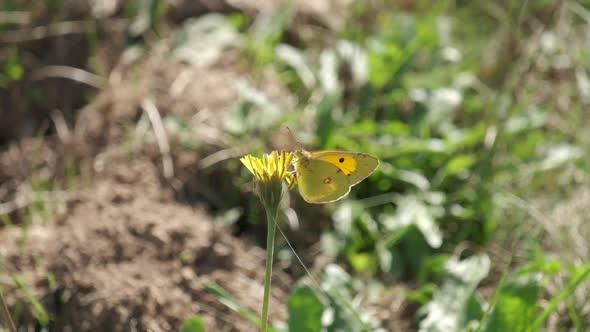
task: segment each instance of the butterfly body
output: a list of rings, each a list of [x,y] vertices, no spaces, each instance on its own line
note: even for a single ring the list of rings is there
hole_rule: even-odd
[[[379,160],[372,156],[364,153],[341,151],[317,151],[311,152],[303,150],[295,151],[295,157],[294,164],[299,191],[302,196],[307,202],[320,204],[332,202],[338,200],[347,195],[352,187],[373,173],[379,165]]]

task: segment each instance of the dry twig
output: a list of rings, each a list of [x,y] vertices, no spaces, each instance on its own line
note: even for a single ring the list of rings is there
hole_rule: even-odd
[[[32,191],[29,186],[25,186],[25,188],[21,189],[14,200],[0,204],[0,215],[5,215],[21,209],[35,202],[62,202],[75,199],[81,192],[53,191]]]
[[[245,150],[237,148],[230,148],[228,149],[220,150],[213,153],[203,158],[200,162],[200,168],[207,168],[213,165],[223,161],[241,156],[245,154]]]
[[[7,325],[10,332],[17,332],[16,328],[12,319],[6,303],[1,290],[0,291],[0,318],[2,318],[2,322]],[[1,323],[0,326],[2,326]]]
[[[52,77],[55,77],[68,79],[89,85],[98,89],[102,88],[105,81],[102,77],[81,69],[67,66],[53,65],[55,66],[46,66],[39,69],[35,70],[31,76],[33,80],[40,80]]]
[[[30,24],[31,20],[31,15],[29,12],[23,11],[0,11],[0,23],[5,24],[20,24],[18,25]]]
[[[142,108],[147,114],[155,134],[162,158],[163,174],[167,180],[171,180],[174,175],[174,171],[173,162],[170,151],[170,147],[164,126],[160,114],[152,100],[145,98],[141,104]]]
[[[70,131],[68,127],[63,114],[60,110],[56,109],[49,113],[56,129],[57,134],[60,139],[63,143],[67,143],[70,141],[71,135]]]
[[[92,20],[82,20],[78,21],[68,21],[53,23],[43,26],[5,31],[0,32],[0,43],[18,43],[42,39],[52,37],[73,34],[83,34],[96,31],[96,26],[97,22]],[[125,28],[128,24],[127,19],[111,19],[105,22],[102,22],[105,27],[116,30]]]

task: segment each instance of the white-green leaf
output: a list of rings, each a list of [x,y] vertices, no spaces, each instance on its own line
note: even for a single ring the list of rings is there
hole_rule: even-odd
[[[439,248],[442,244],[442,232],[437,224],[436,220],[443,212],[439,205],[430,205],[421,198],[414,195],[406,195],[402,196],[398,196],[395,200],[397,204],[398,208],[394,216],[386,216],[382,218],[383,225],[389,230],[395,230],[403,228],[413,224],[420,230],[429,246],[433,248]]]
[[[220,14],[207,14],[195,19],[188,19],[183,25],[177,37],[176,44],[172,54],[178,59],[186,62],[196,67],[205,67],[216,61],[223,53],[225,49],[232,47],[238,47],[241,43],[241,38],[237,30],[229,24],[228,19],[224,16]]]
[[[446,277],[441,287],[435,294],[433,300],[423,307],[420,311],[426,317],[419,323],[419,332],[456,332],[461,331],[468,325],[470,321],[478,321],[480,317],[473,317],[473,313],[481,312],[481,310],[475,310],[476,303],[473,294],[477,286],[482,279],[487,276],[490,268],[490,260],[487,255],[482,254],[459,261],[456,257],[451,258],[445,266]]]

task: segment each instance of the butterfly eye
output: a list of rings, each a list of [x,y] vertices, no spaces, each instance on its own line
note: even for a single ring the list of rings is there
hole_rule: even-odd
[[[345,162],[344,161],[344,158],[340,158],[339,161],[341,163]]]

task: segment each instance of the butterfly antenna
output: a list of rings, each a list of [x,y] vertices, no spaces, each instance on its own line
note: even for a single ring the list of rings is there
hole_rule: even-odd
[[[305,265],[300,257],[296,252],[294,248],[291,244],[287,238],[276,220],[275,219],[275,224],[280,233],[295,256],[297,260],[302,267],[306,272],[311,281],[316,289],[323,294],[329,298],[335,297],[339,300],[342,305],[350,311],[355,318],[361,325],[364,331],[368,332],[372,331],[371,327],[362,319],[358,312],[347,299],[345,299],[336,289],[331,295],[326,291],[324,291],[309,269]]]
[[[299,146],[299,149],[304,150],[304,148],[302,144],[297,140],[295,136],[291,130],[287,125],[286,127],[289,132],[290,136],[291,136],[293,141]]]

